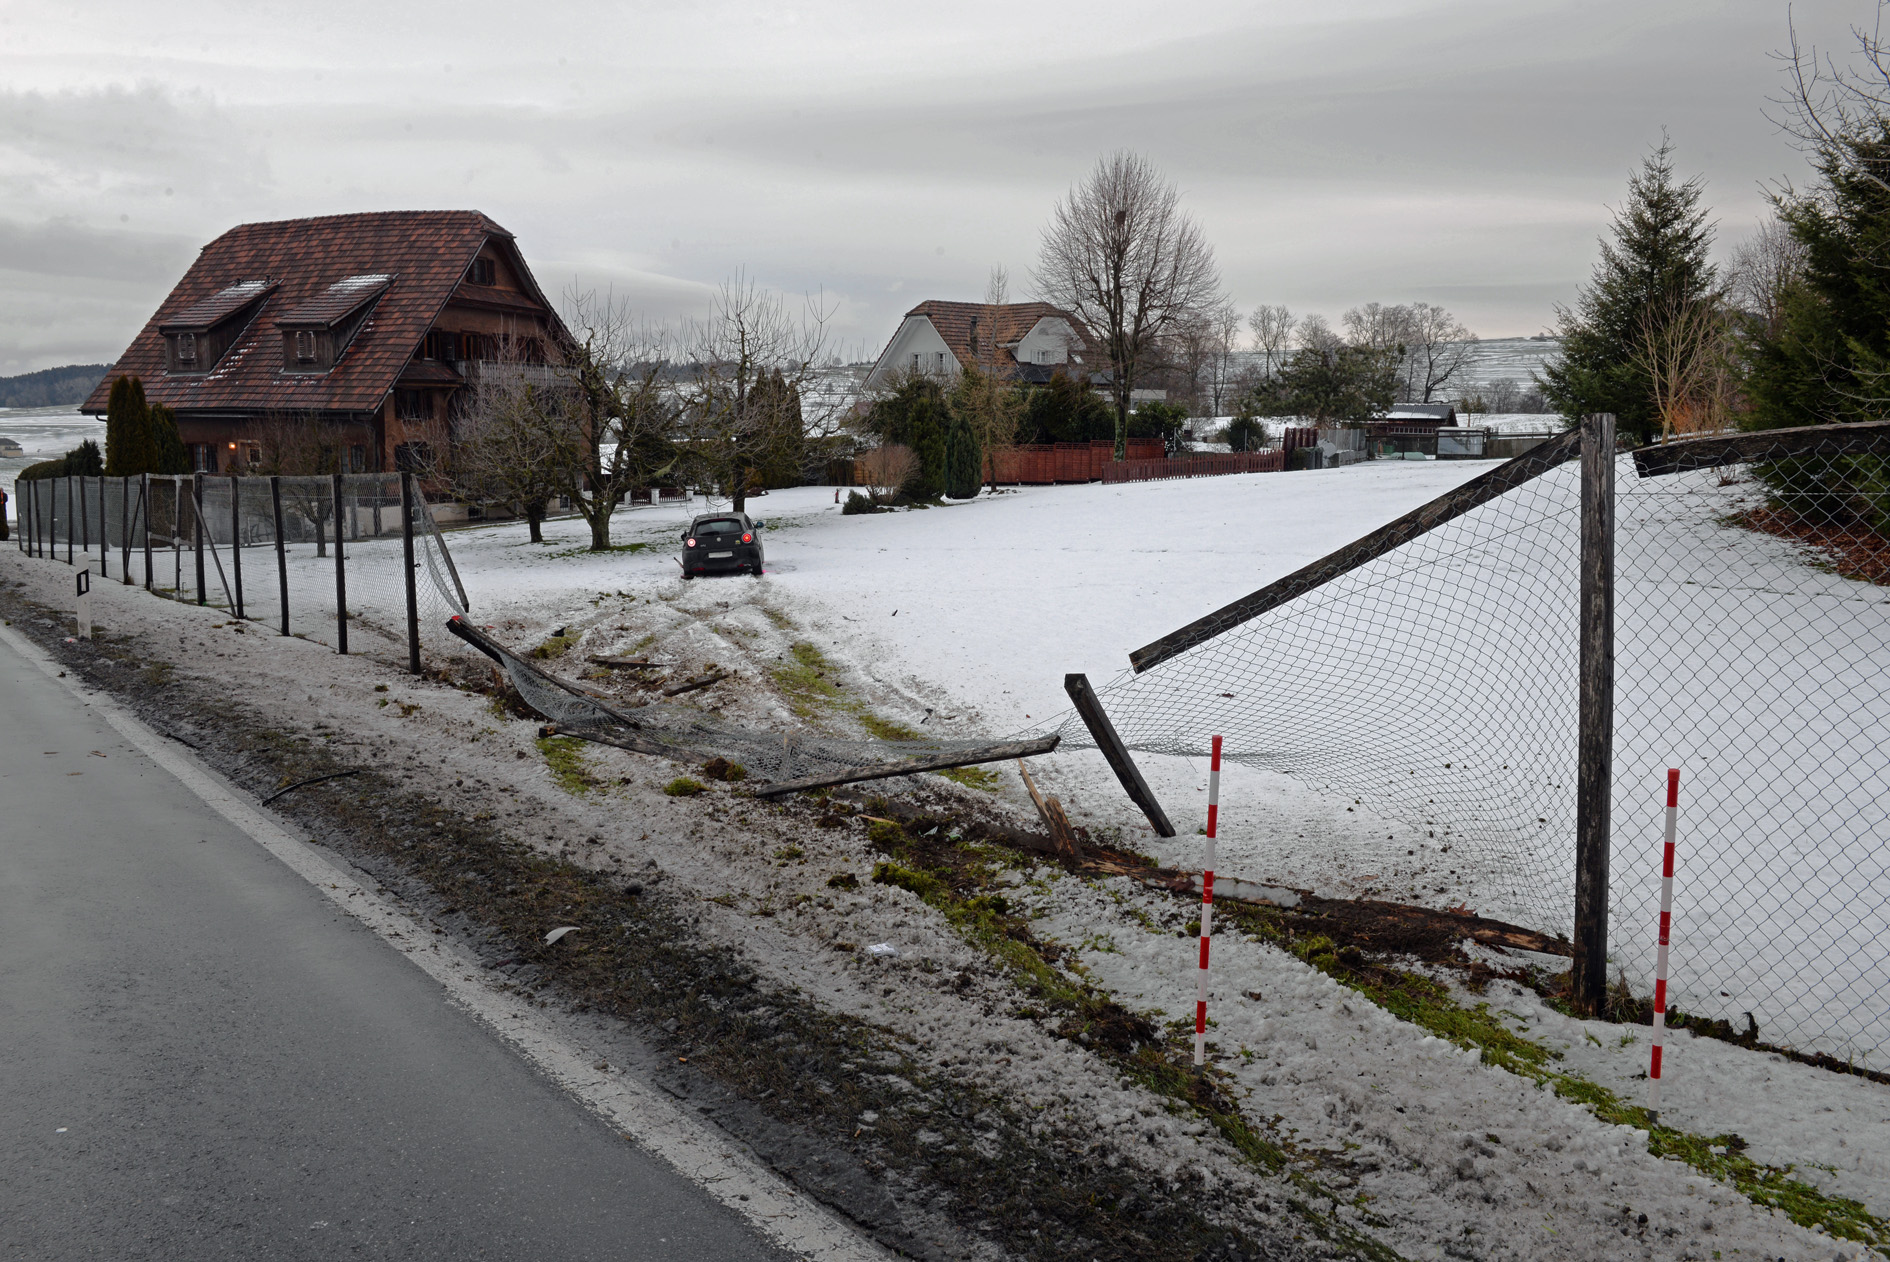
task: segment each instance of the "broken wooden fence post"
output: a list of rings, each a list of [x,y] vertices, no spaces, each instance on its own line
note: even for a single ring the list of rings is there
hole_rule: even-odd
[[[1606,1004],[1614,680],[1614,478],[1615,416],[1591,413],[1582,424],[1576,866],[1571,1002],[1580,1015],[1597,1018],[1604,1015]]]
[[[1017,763],[1020,774],[1031,798],[1051,837],[1056,853],[1068,856],[1072,862],[1082,862],[1082,852],[1060,802],[1053,796],[1047,797],[1040,792],[1029,773],[1023,758],[1018,758]]]
[[[1174,837],[1176,830],[1149,789],[1128,750],[1105,713],[1098,697],[1084,673],[1068,673],[1065,680],[1066,691],[1101,751],[1131,799],[1140,807],[1159,836]]]

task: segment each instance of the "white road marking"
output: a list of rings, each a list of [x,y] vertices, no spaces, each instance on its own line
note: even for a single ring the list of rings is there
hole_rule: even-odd
[[[848,1226],[827,1209],[733,1146],[728,1137],[706,1130],[675,1101],[648,1083],[594,1069],[594,1059],[539,1024],[527,1003],[492,986],[482,966],[454,947],[444,947],[388,901],[283,828],[191,753],[155,733],[109,695],[87,688],[16,630],[0,626],[0,639],[94,710],[124,738],[241,831],[442,985],[450,997],[556,1082],[627,1137],[659,1157],[752,1224],[772,1242],[809,1258],[879,1262],[892,1256]]]

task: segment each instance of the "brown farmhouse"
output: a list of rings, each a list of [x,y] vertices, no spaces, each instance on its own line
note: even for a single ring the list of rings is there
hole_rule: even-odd
[[[379,472],[411,464],[414,446],[445,432],[455,394],[500,353],[530,361],[557,361],[570,336],[534,280],[511,234],[476,210],[352,214],[241,225],[212,241],[80,409],[102,416],[113,378],[130,373],[142,379],[148,400],[171,407],[197,470],[218,473],[255,458],[261,433],[272,418],[311,419],[333,434],[330,442],[349,472]]]

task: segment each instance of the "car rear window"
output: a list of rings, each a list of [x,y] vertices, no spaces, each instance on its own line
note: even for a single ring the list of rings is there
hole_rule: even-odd
[[[738,534],[742,532],[742,526],[738,520],[730,518],[723,519],[711,519],[699,522],[695,528],[697,534]]]

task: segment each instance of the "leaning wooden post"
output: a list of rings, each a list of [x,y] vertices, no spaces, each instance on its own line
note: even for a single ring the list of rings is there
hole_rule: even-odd
[[[230,478],[231,500],[231,520],[232,536],[231,543],[233,596],[236,618],[246,620],[245,608],[242,586],[240,540],[241,527],[240,512],[240,481],[238,476],[233,474]]]
[[[1614,470],[1615,416],[1595,413],[1583,419],[1581,523],[1576,872],[1571,1000],[1578,1014],[1602,1017],[1606,1006],[1614,680]]]
[[[290,635],[289,596],[289,582],[287,568],[280,477],[272,475],[270,479],[275,546],[277,562],[281,621],[281,634],[286,637]]]
[[[344,491],[343,474],[337,473],[332,476],[333,528],[337,603],[337,630],[338,652],[344,655],[348,653],[346,594],[342,522],[344,507]]]
[[[1065,679],[1066,691],[1104,756],[1131,799],[1140,807],[1159,836],[1172,838],[1177,832],[1147,785],[1123,742],[1102,707],[1100,701],[1085,674],[1069,672]]]
[[[200,472],[192,475],[193,494],[191,498],[193,531],[195,580],[197,592],[197,605],[207,605],[207,589],[204,559],[204,524],[202,519],[203,487],[204,475]]]
[[[74,555],[74,548],[77,537],[77,531],[74,525],[75,512],[74,507],[74,477],[68,476],[63,479],[65,485],[68,511],[66,520],[67,540],[67,554],[66,561],[69,566],[75,564]]]
[[[405,599],[406,603],[409,668],[415,676],[421,673],[419,622],[415,566],[414,512],[415,490],[411,471],[401,471],[400,476]]]

